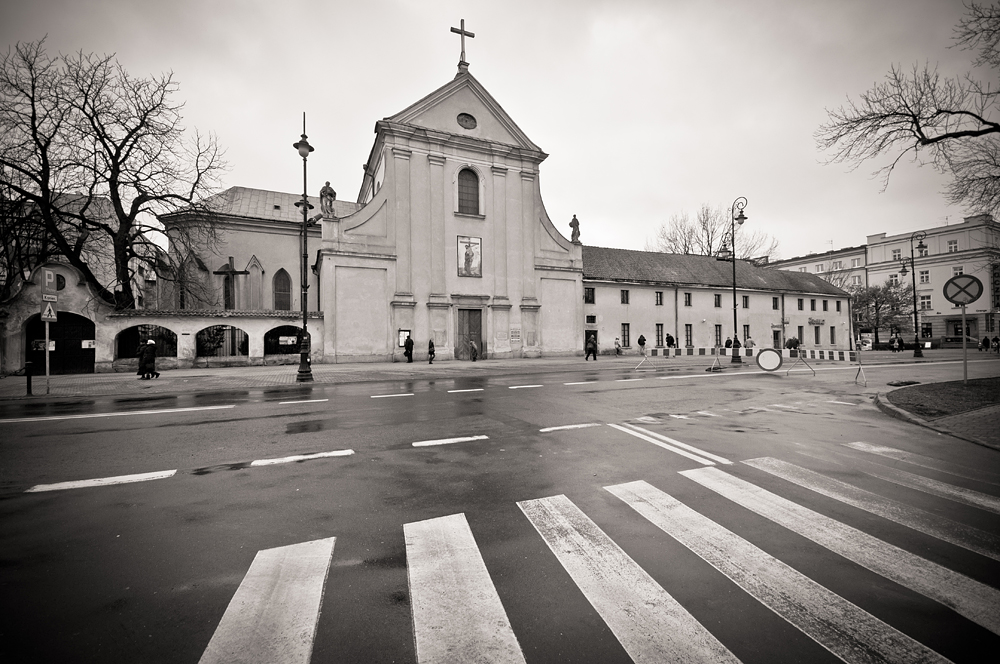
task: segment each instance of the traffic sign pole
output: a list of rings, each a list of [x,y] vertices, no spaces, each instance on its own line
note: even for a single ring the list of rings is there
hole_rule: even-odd
[[[50,360],[49,349],[50,329],[50,325],[49,321],[45,321],[45,356],[46,378],[46,395],[50,395]]]
[[[962,328],[963,350],[963,385],[967,385],[967,345],[966,322],[966,305],[962,303]]]
[[[967,344],[966,321],[966,305],[976,301],[983,293],[983,284],[976,276],[963,274],[954,276],[946,282],[943,288],[943,294],[947,300],[962,307],[962,327],[961,331],[963,352],[963,385],[967,385]]]

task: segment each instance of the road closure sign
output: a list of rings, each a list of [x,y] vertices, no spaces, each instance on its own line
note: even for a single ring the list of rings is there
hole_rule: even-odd
[[[977,300],[982,294],[984,290],[983,283],[976,277],[971,275],[963,274],[951,278],[945,284],[943,288],[944,297],[949,301],[957,305],[967,305]]]

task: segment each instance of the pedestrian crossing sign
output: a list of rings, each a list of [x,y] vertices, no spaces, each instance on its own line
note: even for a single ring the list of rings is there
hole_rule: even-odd
[[[45,322],[57,322],[57,313],[53,306],[51,302],[44,302],[41,312],[41,320]]]

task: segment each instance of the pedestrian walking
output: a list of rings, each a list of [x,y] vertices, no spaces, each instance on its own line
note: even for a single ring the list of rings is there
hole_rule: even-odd
[[[640,350],[640,354],[644,357],[646,353],[645,348],[645,344],[646,340],[644,335],[640,335],[637,341]]]
[[[585,361],[589,360],[590,356],[593,355],[595,361],[597,361],[597,343],[595,337],[591,336],[587,341],[585,347],[586,352]]]
[[[141,379],[146,380],[153,378],[158,378],[160,374],[155,370],[156,346],[154,340],[150,339],[144,344],[140,345],[137,349],[136,354],[139,360],[137,374]]]
[[[620,343],[619,338],[616,337],[614,343],[616,356],[620,356],[621,354],[621,348],[622,348]]]
[[[470,340],[470,347],[471,361],[476,362],[479,354],[479,350],[474,340]]]
[[[412,339],[408,333],[406,340],[404,342],[404,354],[407,358],[407,362],[412,364],[412,359],[414,343]]]
[[[987,352],[989,352],[991,346],[990,339],[987,334],[983,339],[980,345],[980,351],[984,350]]]
[[[994,336],[992,342],[992,346],[995,352],[1000,353],[1000,336]]]
[[[436,353],[435,350],[435,346],[432,338],[428,343],[428,352],[429,364],[432,364]]]
[[[675,339],[672,335],[668,333],[666,336],[666,344],[668,348],[674,348],[675,344]]]
[[[755,343],[750,336],[747,336],[746,339],[745,344],[744,344],[747,349],[751,349],[755,347]]]

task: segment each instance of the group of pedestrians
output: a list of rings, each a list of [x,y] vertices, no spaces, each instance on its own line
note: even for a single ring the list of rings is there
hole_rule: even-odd
[[[408,364],[413,362],[413,354],[414,342],[410,335],[408,334],[404,342],[404,355],[407,359]],[[436,354],[434,342],[431,338],[428,342],[428,363],[432,364]],[[472,342],[473,354],[473,361],[475,361],[478,354],[478,350],[476,347],[474,342]]]
[[[730,348],[738,349],[744,347],[751,349],[755,347],[755,343],[751,337],[747,336],[744,343],[741,343],[738,337],[735,338],[727,337],[723,347]]]
[[[989,337],[985,336],[979,345],[979,352],[985,351],[989,352],[991,349],[1000,355],[1000,336],[995,335],[991,341]]]

